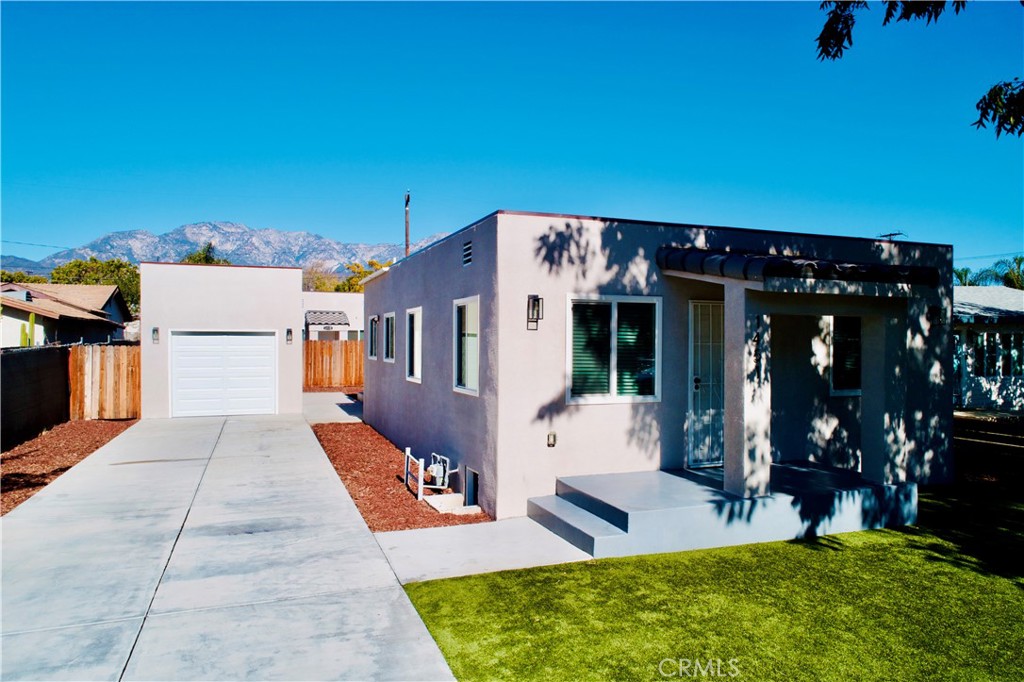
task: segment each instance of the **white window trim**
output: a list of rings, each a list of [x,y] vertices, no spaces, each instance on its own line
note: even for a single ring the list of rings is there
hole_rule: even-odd
[[[405,375],[407,381],[418,384],[422,382],[422,378],[423,368],[422,364],[423,356],[423,323],[422,306],[418,307],[406,309],[405,314]],[[409,315],[415,315],[416,344],[414,348],[410,348],[408,341],[409,328]],[[418,374],[413,376],[408,373],[410,350],[415,354],[415,367]]]
[[[833,379],[832,370],[834,366],[834,345],[833,340],[835,315],[827,315],[828,325],[829,371],[829,393],[830,397],[858,397],[862,396],[862,388],[856,389],[835,389],[833,386]],[[862,375],[863,378],[863,364],[864,360],[863,345],[863,319],[861,319],[861,353]]]
[[[392,335],[396,351],[397,349],[397,334],[396,315],[394,311],[383,315],[384,322],[381,336],[383,345],[382,354],[383,358],[383,362],[394,364],[396,353],[393,352],[391,356],[388,356],[387,330],[387,319],[391,318]]]
[[[452,307],[452,387],[454,392],[471,396],[479,396],[480,375],[479,371],[481,346],[480,341],[481,335],[480,328],[480,295],[473,296],[453,300]],[[476,363],[477,389],[471,389],[457,385],[457,352],[458,346],[457,331],[457,308],[461,305],[468,305],[476,303],[478,328],[477,333],[477,352]]]
[[[570,293],[566,297],[565,336],[565,402],[572,405],[658,403],[662,401],[662,382],[663,360],[662,337],[662,296],[613,295]],[[653,396],[620,396],[613,394],[602,395],[572,396],[572,306],[574,301],[596,301],[616,303],[653,303],[655,307],[655,391]],[[617,335],[612,333],[611,344],[611,362],[609,384],[613,391],[617,385]],[[613,306],[611,323],[613,329],[617,330],[617,306]]]
[[[378,348],[380,344],[381,328],[380,317],[376,315],[369,317],[366,333],[366,343],[368,354],[368,358],[374,360],[378,360]],[[376,333],[375,338],[370,338],[374,336],[369,332],[376,327]],[[377,343],[370,343],[375,340]]]

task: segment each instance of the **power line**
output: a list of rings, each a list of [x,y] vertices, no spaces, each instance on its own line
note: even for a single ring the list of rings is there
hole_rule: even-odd
[[[69,249],[73,249],[78,247],[63,246],[48,244],[31,243],[5,239],[2,239],[1,241],[5,243],[33,246],[50,248]]]
[[[999,253],[995,254],[981,255],[958,257],[954,257],[954,261],[990,259],[1015,256],[1020,255],[1024,255],[1024,252],[1020,251],[1016,251],[1014,252]]]

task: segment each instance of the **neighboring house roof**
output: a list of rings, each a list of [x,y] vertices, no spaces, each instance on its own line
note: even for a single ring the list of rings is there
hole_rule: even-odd
[[[305,321],[307,325],[350,325],[349,319],[344,311],[307,311],[305,314]]]
[[[656,262],[661,269],[755,281],[762,281],[766,278],[773,277],[884,283],[915,284],[937,287],[939,280],[938,270],[932,267],[853,263],[834,260],[810,259],[797,255],[788,256],[782,255],[703,249],[692,247],[663,247],[657,249]]]
[[[1003,286],[954,286],[953,314],[957,321],[966,323],[979,322],[1024,322],[1024,291]]]
[[[110,319],[109,313],[103,309],[113,298],[124,313],[129,311],[116,285],[71,285],[40,283],[4,283],[0,289],[5,294],[2,298],[2,305],[54,319],[74,319],[105,323],[118,328],[124,325]]]
[[[22,286],[31,291],[45,293],[72,305],[91,310],[101,310],[118,290],[117,285],[78,285],[72,284],[32,283]]]
[[[122,325],[105,317],[61,302],[54,299],[46,299],[34,298],[31,302],[8,296],[2,296],[0,300],[0,306],[12,308],[39,315],[53,320],[69,319],[85,320],[104,323],[116,327],[121,327]]]

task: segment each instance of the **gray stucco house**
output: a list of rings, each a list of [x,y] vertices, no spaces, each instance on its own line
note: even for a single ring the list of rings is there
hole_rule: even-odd
[[[862,523],[864,527],[906,522],[916,513],[916,482],[946,480],[951,476],[952,370],[951,348],[952,250],[950,246],[500,210],[365,280],[366,338],[365,421],[401,447],[411,447],[416,457],[445,454],[461,467],[454,483],[496,518],[577,513],[567,501],[624,528],[627,516],[675,485],[707,482],[711,504],[748,506],[786,488],[794,465],[876,487],[882,501],[857,499],[859,519],[898,499],[903,511]],[[619,495],[635,477],[634,500],[617,505],[580,492],[583,484],[599,484]]]
[[[1002,286],[956,286],[954,290],[954,389],[957,406],[965,408],[993,409],[1024,411],[1024,291]]]

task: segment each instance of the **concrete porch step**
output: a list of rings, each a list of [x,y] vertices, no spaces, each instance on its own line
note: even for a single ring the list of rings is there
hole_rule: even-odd
[[[584,551],[596,557],[608,555],[603,552],[609,542],[613,543],[626,537],[625,531],[568,500],[556,495],[528,499],[528,516],[552,532]]]
[[[528,516],[567,541],[597,558],[679,551],[809,537],[915,523],[917,507],[916,485],[909,483],[890,486],[878,486],[827,471],[811,470],[780,472],[786,491],[777,490],[764,497],[740,498],[673,471],[663,471],[573,476],[557,479],[556,494],[528,500]]]

